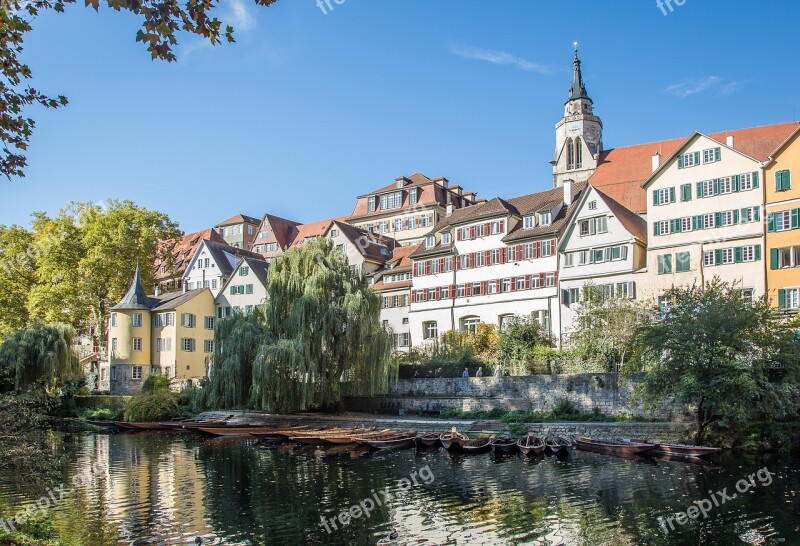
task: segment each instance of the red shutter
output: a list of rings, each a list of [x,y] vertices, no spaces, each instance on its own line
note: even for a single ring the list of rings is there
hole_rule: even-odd
[[[444,258],[440,258],[439,261],[439,267],[438,269],[440,273],[443,273],[444,271]]]
[[[431,264],[430,260],[426,260],[425,263],[425,273],[426,275],[430,275],[431,273]]]
[[[466,297],[470,297],[472,294],[472,285],[473,284],[470,283],[466,284],[465,291]]]
[[[524,254],[523,250],[523,246],[524,245],[521,244],[517,245],[516,256],[516,260],[518,261],[522,261],[523,259]]]
[[[531,288],[531,275],[526,275],[525,278],[525,289],[528,290]]]
[[[532,258],[535,259],[539,257],[539,242],[534,242],[532,245]]]
[[[474,268],[475,266],[475,255],[474,253],[470,253],[469,256],[469,268]]]
[[[500,224],[499,227],[500,233],[504,233],[505,220],[500,220]]]
[[[486,222],[484,225],[484,236],[489,236],[487,235],[491,234],[491,224],[490,222]]]
[[[461,238],[462,231],[460,228],[456,230],[456,237],[457,241],[459,241],[463,238]]]
[[[451,285],[449,291],[449,298],[453,299],[454,298],[456,297],[456,285]]]
[[[554,282],[557,286],[558,280],[558,271],[554,272]]]
[[[470,240],[475,239],[476,237],[476,227],[474,226],[470,226],[469,228],[470,236]]]
[[[454,254],[453,259],[453,271],[459,271],[460,265],[460,257]]]
[[[481,295],[486,295],[488,292],[488,281],[482,281],[481,284]]]
[[[504,265],[507,261],[507,249],[504,247],[500,249],[500,263]]]
[[[516,277],[512,277],[511,280],[511,286],[510,288],[511,292],[515,292],[516,290]]]
[[[539,276],[539,288],[541,288],[544,286],[545,282],[545,273],[540,273]]]
[[[484,265],[488,265],[490,263],[491,255],[491,251],[487,250],[485,251],[484,252]]]
[[[555,255],[556,249],[556,240],[554,239],[553,238],[550,242],[550,247],[551,255]]]

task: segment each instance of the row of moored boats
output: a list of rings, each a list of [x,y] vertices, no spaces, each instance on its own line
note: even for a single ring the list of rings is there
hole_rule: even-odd
[[[411,430],[339,427],[317,428],[302,424],[280,424],[269,426],[241,424],[231,424],[226,421],[195,420],[190,419],[151,423],[133,423],[117,421],[88,421],[92,424],[116,430],[163,430],[194,431],[208,436],[234,438],[251,438],[274,443],[289,441],[307,445],[323,446],[327,445],[352,446],[362,445],[377,449],[430,448],[440,446],[448,450],[469,453],[493,452],[507,454],[519,451],[524,455],[533,456],[545,454],[566,455],[575,447],[582,450],[620,456],[657,455],[691,458],[704,457],[720,451],[719,448],[672,443],[661,443],[638,439],[594,439],[583,436],[567,438],[554,435],[540,436],[530,433],[517,439],[507,435],[495,435],[473,439],[453,427],[450,431],[421,433]]]

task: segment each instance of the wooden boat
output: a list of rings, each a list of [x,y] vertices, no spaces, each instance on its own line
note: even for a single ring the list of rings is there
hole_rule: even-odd
[[[131,427],[140,430],[169,430],[169,428],[161,423],[155,422],[150,423],[140,422],[132,422],[128,423]]]
[[[460,449],[469,439],[468,435],[457,432],[456,427],[452,427],[451,431],[442,433],[439,438],[442,445],[445,449]]]
[[[440,442],[440,433],[434,433],[426,433],[418,435],[416,439],[417,445],[420,447],[433,447],[437,446]]]
[[[490,444],[492,452],[496,454],[501,453],[507,454],[512,452],[516,450],[516,443],[511,437],[503,436],[505,437],[496,438],[491,441]]]
[[[652,442],[642,439],[631,439],[630,442],[643,443],[654,443],[657,447],[651,451],[651,455],[669,455],[683,457],[702,457],[714,454],[720,452],[721,448],[675,443],[664,443]]]
[[[322,436],[326,443],[337,445],[359,445],[356,441],[356,435],[360,438],[369,437],[377,437],[381,435],[392,433],[393,434],[399,433],[390,429],[384,429],[384,430],[376,432],[354,434],[350,433],[343,434],[335,433],[329,436],[328,435]]]
[[[295,442],[307,445],[324,445],[329,443],[327,440],[328,437],[337,438],[344,436],[354,437],[361,434],[367,433],[372,431],[372,429],[351,429],[344,431],[324,432],[320,432],[309,434],[302,434],[289,436],[289,440]]]
[[[364,445],[377,449],[399,449],[411,447],[415,446],[415,439],[417,435],[416,431],[412,431],[385,437],[378,437],[371,439],[361,439]]]
[[[583,436],[575,440],[575,444],[578,449],[595,452],[616,455],[623,454],[621,455],[641,454],[651,451],[656,448],[656,445],[651,443],[640,443],[627,441],[613,440],[596,440]]]
[[[129,423],[122,421],[113,421],[110,423],[112,423],[116,426],[121,429],[130,430],[137,430],[136,427]]]
[[[462,447],[463,451],[467,454],[473,454],[482,453],[490,450],[492,441],[495,437],[493,435],[487,438],[477,439],[470,440],[464,443]]]
[[[222,427],[228,424],[224,421],[187,420],[185,421],[171,421],[159,423],[168,429],[183,430],[191,430],[204,427]]]
[[[564,455],[568,454],[570,449],[573,447],[572,442],[562,437],[548,437],[545,441],[545,446],[547,452],[548,450],[551,454],[560,455]]]
[[[90,425],[101,427],[112,430],[117,430],[121,428],[116,422],[108,421],[91,420],[87,420],[87,423],[92,424]]]
[[[544,453],[545,449],[545,444],[541,437],[535,436],[531,432],[529,434],[518,439],[517,446],[522,453],[526,455],[540,455]]]
[[[304,429],[299,429],[295,427],[290,427],[221,427],[207,428],[203,427],[196,429],[201,433],[213,436],[251,436],[257,433],[271,433],[286,432],[288,433],[299,432]]]

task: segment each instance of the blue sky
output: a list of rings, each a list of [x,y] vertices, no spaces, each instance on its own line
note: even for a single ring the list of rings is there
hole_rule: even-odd
[[[351,213],[356,196],[416,172],[445,177],[485,197],[510,197],[550,187],[555,124],[561,116],[571,77],[572,41],[579,41],[586,85],[605,126],[605,148],[688,135],[694,129],[706,132],[789,121],[800,114],[798,47],[792,38],[800,12],[799,2],[746,2],[687,0],[665,16],[654,0],[549,2],[516,0],[346,0],[325,15],[312,0],[282,0],[269,9],[241,0],[222,0],[219,11],[237,26],[237,43],[211,48],[184,34],[177,63],[155,62],[134,38],[139,22],[132,15],[71,5],[65,14],[48,13],[37,20],[24,54],[41,91],[69,96],[70,106],[54,111],[32,109],[38,124],[30,145],[27,178],[0,183],[0,224],[27,224],[32,210],[55,212],[70,200],[128,199],[169,214],[186,232],[208,227],[239,212],[260,217],[266,211],[303,222]]]

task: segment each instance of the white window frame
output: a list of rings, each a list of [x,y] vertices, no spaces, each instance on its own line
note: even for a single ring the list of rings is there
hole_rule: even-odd
[[[426,321],[422,323],[423,329],[423,340],[433,340],[438,339],[438,326],[437,321]]]
[[[535,216],[533,215],[525,215],[523,218],[523,229],[530,229],[534,227],[535,227]]]
[[[748,191],[753,189],[753,178],[752,173],[750,172],[739,175],[739,191]]]
[[[703,220],[703,228],[706,229],[710,229],[715,227],[715,220],[714,215],[713,213],[709,213],[702,216]]]

